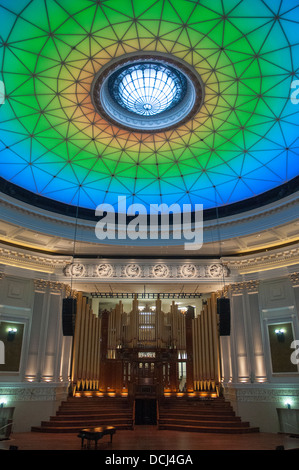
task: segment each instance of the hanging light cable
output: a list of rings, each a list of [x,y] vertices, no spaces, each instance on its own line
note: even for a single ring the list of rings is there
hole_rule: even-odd
[[[63,299],[62,314],[62,318],[63,336],[74,336],[75,328],[75,323],[77,308],[77,300],[73,293],[73,277],[74,263],[76,250],[77,232],[78,225],[79,203],[80,189],[79,187],[78,196],[78,201],[76,207],[75,222],[75,226],[73,244],[73,251],[71,267],[70,274],[70,291],[69,296]]]

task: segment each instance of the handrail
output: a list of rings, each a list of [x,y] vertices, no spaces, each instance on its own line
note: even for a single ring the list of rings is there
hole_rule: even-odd
[[[9,423],[1,427],[0,426],[0,431],[5,428],[9,426],[12,426],[13,423],[11,423],[13,422]]]
[[[134,431],[135,423],[135,398],[133,401],[133,421],[132,426],[133,424],[133,429]]]

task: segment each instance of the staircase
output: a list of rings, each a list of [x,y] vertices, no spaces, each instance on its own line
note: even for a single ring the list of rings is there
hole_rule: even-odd
[[[50,421],[42,421],[40,426],[35,426],[31,428],[31,432],[56,433],[74,433],[79,431],[83,428],[105,425],[109,425],[113,426],[117,429],[133,429],[133,413],[132,406],[129,405],[127,398],[112,398],[96,397],[68,397],[66,401],[62,402],[55,416],[50,417]]]
[[[199,399],[184,399],[177,398],[175,399],[169,398],[160,403],[158,423],[158,429],[163,430],[171,430],[208,433],[229,433],[233,434],[259,432],[259,428],[250,426],[248,422],[242,422],[240,417],[236,416],[230,403],[221,398],[207,400]]]
[[[243,422],[235,413],[230,403],[221,398],[209,399],[187,398],[166,398],[160,402],[157,422],[159,430],[170,430],[211,433],[227,433],[234,434],[260,432],[258,427],[250,427],[249,422]],[[113,426],[119,430],[130,430],[134,429],[133,409],[126,398],[99,397],[94,396],[90,397],[68,397],[66,401],[62,402],[55,416],[50,417],[49,421],[42,421],[40,426],[31,427],[31,432],[56,433],[78,433],[82,428],[109,425]]]

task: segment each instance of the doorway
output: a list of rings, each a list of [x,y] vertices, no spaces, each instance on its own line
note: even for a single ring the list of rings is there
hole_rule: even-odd
[[[135,402],[135,424],[138,425],[156,425],[157,423],[156,399],[136,399]]]

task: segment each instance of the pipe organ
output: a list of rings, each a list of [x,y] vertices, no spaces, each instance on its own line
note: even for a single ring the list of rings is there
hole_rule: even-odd
[[[101,321],[99,317],[94,314],[86,298],[79,292],[77,295],[77,307],[73,343],[71,365],[71,385],[74,394],[78,390],[97,390],[99,386],[100,356],[100,345]]]
[[[203,310],[195,315],[192,307],[181,309],[173,300],[168,312],[163,312],[160,298],[153,304],[140,304],[137,298],[133,299],[131,312],[126,312],[121,301],[110,311],[103,310],[94,315],[86,298],[79,293],[75,330],[73,341],[72,372],[71,376],[73,391],[89,391],[96,390],[100,393],[111,395],[127,395],[132,398],[141,395],[160,396],[181,393],[218,393],[220,380],[219,339],[216,300],[215,294],[203,305]]]
[[[200,315],[193,320],[192,334],[193,350],[193,367],[194,391],[214,391],[219,393],[220,373],[220,362],[219,339],[218,329],[217,306],[217,298],[216,294],[212,294],[212,295],[203,306],[203,309]]]

